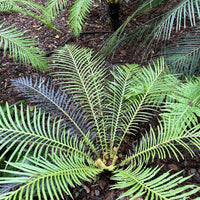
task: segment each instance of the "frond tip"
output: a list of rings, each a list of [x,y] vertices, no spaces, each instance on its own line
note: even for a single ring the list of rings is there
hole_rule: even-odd
[[[6,22],[0,24],[0,47],[3,43],[4,47],[4,55],[6,51],[9,47],[9,52],[11,56],[13,56],[15,62],[18,58],[20,62],[20,63],[27,64],[32,64],[33,67],[37,69],[48,69],[47,60],[42,54],[44,53],[42,49],[38,48],[39,43],[27,36],[22,36],[25,34],[22,32],[18,31],[18,29],[11,26],[4,28],[3,27]]]

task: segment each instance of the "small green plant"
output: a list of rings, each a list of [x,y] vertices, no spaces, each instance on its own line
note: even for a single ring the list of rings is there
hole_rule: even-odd
[[[42,77],[34,80],[30,77],[26,77],[12,80],[13,85],[35,105],[34,110],[21,105],[19,111],[15,105],[12,118],[8,104],[5,112],[0,106],[0,149],[2,153],[0,159],[4,157],[9,150],[14,149],[6,165],[17,169],[2,169],[1,172],[12,174],[8,177],[0,177],[0,199],[15,200],[27,199],[32,200],[36,195],[39,200],[46,199],[64,199],[64,193],[71,196],[70,188],[81,185],[83,181],[95,181],[97,175],[107,170],[112,173],[111,179],[116,182],[110,187],[113,189],[122,188],[126,191],[118,199],[127,196],[131,199],[144,195],[146,199],[184,199],[197,192],[200,188],[194,185],[180,185],[190,177],[182,177],[180,172],[173,174],[169,171],[160,175],[161,166],[155,166],[154,159],[168,159],[172,156],[184,158],[182,150],[187,150],[192,156],[196,155],[193,146],[200,148],[200,126],[197,119],[199,115],[200,97],[196,89],[200,84],[199,79],[182,84],[177,78],[170,74],[162,58],[151,66],[142,68],[134,64],[126,66],[117,66],[109,73],[103,59],[94,55],[93,51],[75,46],[68,45],[55,51],[51,59],[51,67],[55,83],[63,87],[56,87],[48,80]],[[159,109],[163,110],[156,130],[152,127],[141,136],[138,144],[133,144],[129,154],[122,152],[125,137],[129,135],[140,135],[139,125],[149,121]],[[186,93],[186,90],[195,92]]]

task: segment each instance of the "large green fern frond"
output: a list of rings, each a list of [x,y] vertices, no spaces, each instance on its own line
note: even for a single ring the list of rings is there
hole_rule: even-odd
[[[135,163],[140,163],[147,162],[154,159],[156,155],[160,159],[171,158],[173,154],[179,161],[179,157],[184,158],[183,154],[180,150],[180,148],[183,148],[189,152],[191,156],[195,155],[194,147],[200,148],[200,127],[197,122],[192,124],[192,128],[190,127],[190,123],[186,124],[181,122],[182,121],[177,122],[175,118],[169,118],[169,119],[162,121],[157,128],[157,132],[156,134],[152,127],[150,129],[150,133],[146,133],[142,138],[138,146],[133,149],[133,155],[127,158],[119,164],[122,165],[128,162],[132,161]]]
[[[75,36],[78,36],[80,33],[81,32],[83,23],[87,16],[87,15],[91,8],[94,1],[95,0],[76,0],[70,10],[69,20],[69,24],[74,33]]]
[[[51,64],[51,68],[53,68],[53,73],[54,77],[62,86],[63,90],[67,91],[74,96],[81,105],[82,109],[89,113],[90,119],[94,124],[95,131],[99,137],[99,141],[103,151],[106,151],[107,145],[105,128],[103,112],[103,101],[105,100],[104,89],[104,84],[106,73],[104,61],[102,58],[97,57],[93,57],[94,52],[90,50],[84,48],[80,48],[75,45],[67,45],[64,47],[56,51],[52,58],[52,62],[55,64]]]
[[[177,183],[181,184],[191,177],[185,177],[179,176],[181,172],[176,173],[171,176],[169,171],[161,175],[158,175],[160,168],[156,167],[153,169],[145,167],[141,165],[136,168],[131,165],[124,170],[116,170],[115,175],[111,178],[118,183],[113,186],[113,189],[128,188],[128,190],[121,195],[118,199],[129,196],[129,200],[133,200],[145,194],[145,199],[168,200],[177,200],[184,199],[192,194],[196,193],[199,189],[199,187],[193,185],[189,185],[181,186],[177,188]]]
[[[27,159],[29,162],[29,164],[25,163],[7,163],[19,171],[11,170],[0,170],[3,172],[12,174],[12,177],[0,177],[0,185],[3,185],[11,183],[16,183],[16,189],[0,195],[0,199],[5,200],[5,199],[14,200],[23,200],[24,198],[29,200],[33,200],[36,193],[38,198],[38,199],[53,200],[58,199],[56,200],[64,199],[63,191],[64,193],[71,196],[70,187],[74,187],[77,185],[82,185],[81,180],[89,181],[102,171],[95,167],[93,162],[89,161],[90,160],[85,161],[85,157],[76,156],[76,154],[69,156],[61,156],[59,157],[55,155],[50,156],[50,160],[46,160],[42,158],[38,159],[31,158]]]
[[[8,104],[6,104],[6,112],[0,107],[0,134],[1,142],[0,140],[1,159],[7,153],[13,150],[12,154],[10,155],[9,159],[12,160],[15,156],[17,160],[23,155],[25,159],[31,151],[35,157],[44,156],[46,159],[50,152],[59,154],[63,153],[67,154],[75,152],[90,159],[90,152],[85,150],[82,140],[75,135],[73,135],[73,131],[69,130],[61,129],[61,120],[56,119],[52,122],[50,114],[48,116],[43,112],[35,108],[32,112],[30,107],[27,107],[26,111],[24,110],[22,104],[19,112],[14,104],[14,112],[12,117]],[[25,111],[27,115],[24,115]],[[29,145],[28,150],[26,149]]]
[[[34,81],[30,78],[20,78],[12,81],[14,86],[18,88],[21,93],[28,97],[30,102],[34,102],[36,106],[43,108],[47,112],[52,113],[52,117],[60,117],[63,119],[61,128],[67,127],[66,128],[70,129],[78,135],[84,138],[87,143],[95,153],[98,156],[96,149],[88,137],[95,137],[95,133],[91,131],[93,125],[90,123],[89,118],[86,113],[78,108],[81,106],[76,104],[75,99],[70,98],[65,92],[63,92],[60,88],[56,90],[54,86],[48,82],[50,81],[45,82],[45,80],[41,78]],[[88,136],[88,132],[90,135]]]
[[[200,9],[199,11],[200,1],[198,0],[181,0],[174,8],[168,12],[158,24],[154,30],[152,32],[154,35],[154,39],[160,39],[162,38],[164,40],[170,39],[171,33],[175,24],[176,25],[175,30],[178,31],[180,30],[182,25],[185,27],[186,27],[186,22],[187,18],[189,19],[191,27],[196,26],[196,18],[199,17],[200,17]]]
[[[0,47],[3,43],[4,49],[4,54],[9,47],[10,56],[11,55],[16,62],[18,58],[21,63],[26,64],[32,64],[33,67],[37,69],[48,69],[47,60],[42,54],[45,53],[41,49],[36,47],[40,44],[39,43],[26,36],[23,36],[24,33],[18,31],[18,29],[11,26],[3,28],[4,23],[6,22],[0,24],[0,37],[1,41],[0,42]]]
[[[119,124],[123,123],[123,115],[125,111],[126,113],[128,106],[128,102],[125,97],[129,92],[129,88],[131,83],[131,79],[133,72],[136,73],[140,70],[137,65],[128,65],[130,66],[116,67],[115,69],[115,73],[111,72],[113,76],[114,80],[110,83],[109,88],[109,92],[107,95],[107,100],[110,102],[107,107],[108,111],[108,119],[112,119],[111,120],[106,122],[107,124],[110,128],[110,151],[112,152],[116,135],[122,132],[122,127],[119,126]]]
[[[152,66],[138,70],[137,67],[134,73],[134,67],[131,73],[135,74],[131,76],[131,80],[132,80],[129,84],[129,88],[124,89],[122,84],[123,80],[120,84],[121,77],[127,77],[126,72],[130,73],[130,71],[124,69],[124,71],[118,70],[119,75],[114,79],[116,79],[113,84],[111,88],[111,95],[114,91],[116,98],[109,98],[111,111],[112,115],[108,117],[108,124],[112,127],[111,130],[115,130],[111,134],[111,138],[119,142],[118,148],[119,148],[125,136],[128,132],[132,133],[136,133],[137,128],[139,123],[145,122],[149,120],[152,116],[152,110],[155,110],[157,106],[161,104],[166,96],[168,94],[175,90],[175,84],[177,83],[177,79],[170,75],[165,67],[163,59],[159,60],[158,59],[158,63],[154,63],[152,70]],[[119,135],[120,133],[120,138],[115,137],[117,130]],[[119,105],[124,104],[123,107]],[[113,124],[113,117],[115,122]],[[116,99],[118,101],[113,101]]]

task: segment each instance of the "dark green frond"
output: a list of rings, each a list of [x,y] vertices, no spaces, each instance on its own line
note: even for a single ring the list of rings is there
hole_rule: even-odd
[[[0,199],[5,200],[5,199],[14,200],[22,200],[25,198],[29,200],[34,200],[34,194],[37,194],[38,199],[53,200],[57,199],[58,200],[65,199],[63,193],[64,192],[72,197],[70,190],[70,187],[74,187],[77,185],[82,185],[81,180],[89,181],[95,177],[102,170],[96,168],[93,162],[86,161],[84,157],[78,157],[75,155],[67,157],[63,156],[59,157],[55,155],[51,156],[49,161],[44,159],[40,158],[40,160],[32,158],[27,160],[31,163],[30,164],[22,163],[7,163],[19,171],[9,170],[0,170],[3,172],[12,174],[12,177],[0,177],[0,185],[3,185],[11,183],[16,183],[16,189],[5,194],[0,195]]]
[[[198,0],[182,0],[172,9],[167,13],[159,23],[156,28],[152,31],[154,34],[154,39],[158,39],[162,38],[162,40],[165,40],[170,39],[171,33],[175,23],[175,30],[178,31],[181,29],[182,25],[186,28],[186,22],[188,18],[190,22],[191,27],[196,26],[196,21],[198,16],[199,19],[200,15],[200,9],[199,11],[200,1]]]
[[[36,47],[40,44],[39,43],[26,36],[23,36],[24,33],[18,31],[18,29],[11,26],[4,28],[3,27],[5,23],[0,24],[0,37],[1,41],[0,42],[0,47],[3,43],[4,47],[4,54],[9,47],[10,56],[11,55],[16,62],[18,58],[21,63],[26,64],[32,64],[33,67],[37,69],[48,69],[47,60],[42,54],[45,53],[41,49]]]
[[[177,200],[184,199],[194,193],[198,192],[200,188],[194,185],[188,185],[177,187],[177,185],[182,183],[191,177],[186,177],[178,176],[183,172],[180,172],[170,175],[170,171],[167,172],[161,175],[158,175],[160,168],[156,167],[153,169],[145,167],[141,165],[136,168],[130,165],[129,167],[124,170],[117,170],[115,175],[111,178],[114,180],[119,182],[113,186],[113,189],[126,188],[130,188],[119,197],[118,199],[129,196],[129,200],[133,200],[145,194],[145,199],[166,200]]]
[[[104,61],[102,58],[93,56],[94,52],[90,50],[84,48],[80,48],[75,45],[67,45],[61,49],[57,50],[52,57],[52,62],[55,64],[51,64],[51,68],[54,68],[53,72],[54,78],[59,81],[59,85],[62,85],[63,90],[67,91],[75,97],[77,101],[77,103],[81,104],[81,108],[87,112],[90,117],[90,121],[95,125],[93,128],[99,138],[99,140],[102,150],[105,149],[107,144],[106,137],[104,121],[103,112],[103,101],[105,100],[104,89],[104,84],[106,73]]]
[[[133,19],[134,18],[140,14],[158,5],[165,0],[150,0],[152,1],[146,0],[143,4],[138,7],[136,11],[134,11],[132,15],[130,15],[124,23],[115,31],[113,35],[108,38],[103,45],[101,50],[100,53],[101,54],[102,54],[105,56],[109,56],[113,50],[117,48],[121,43],[120,41],[124,42],[124,38],[121,38],[124,32],[126,27]],[[126,37],[126,36],[127,35],[123,36]]]
[[[13,116],[11,116],[10,109],[7,103],[6,108],[6,112],[5,113],[0,106],[0,149],[2,153],[1,158],[8,152],[14,149],[12,153],[9,158],[11,161],[17,154],[17,161],[21,156],[27,157],[31,151],[36,158],[41,156],[47,157],[49,153],[55,153],[59,154],[63,153],[67,154],[75,152],[89,159],[90,157],[90,153],[88,150],[87,154],[81,139],[74,135],[72,130],[61,129],[61,120],[57,120],[51,121],[51,115],[47,116],[43,111],[35,109],[32,112],[30,107],[27,107],[26,111],[23,109],[22,104],[19,112],[14,104],[14,111]],[[26,112],[26,116],[24,113]]]
[[[95,0],[76,0],[73,4],[73,5],[70,10],[69,20],[69,24],[71,28],[74,33],[75,36],[79,36],[80,32],[81,32],[83,23],[87,16],[91,8],[94,1]]]
[[[193,76],[195,72],[198,74],[200,69],[199,70],[200,50],[200,36],[198,28],[197,29],[188,33],[186,37],[182,36],[181,36],[176,44],[170,45],[164,48],[162,52],[161,53],[165,58],[166,63],[169,67],[170,71],[175,74],[179,74],[184,77],[184,76],[189,77],[189,76]]]
[[[52,117],[61,117],[63,118],[61,127],[64,128],[70,129],[77,134],[84,138],[85,138],[87,133],[89,132],[92,134],[90,135],[95,134],[90,129],[94,126],[89,121],[87,116],[85,112],[80,110],[78,106],[81,106],[76,104],[74,99],[70,98],[67,94],[60,89],[60,87],[57,91],[55,88],[49,81],[45,82],[45,80],[41,78],[34,81],[30,78],[18,78],[20,79],[12,80],[12,84],[19,89],[19,91],[27,97],[29,97],[31,102],[34,102],[36,106],[40,107],[47,111],[47,112],[52,113]],[[98,155],[98,154],[95,149],[90,143],[91,148],[92,148],[96,155]],[[89,139],[88,137],[87,140]]]

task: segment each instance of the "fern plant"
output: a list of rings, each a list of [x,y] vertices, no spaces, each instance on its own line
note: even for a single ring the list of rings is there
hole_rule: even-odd
[[[14,113],[11,114],[7,103],[6,111],[0,107],[0,149],[2,153],[0,158],[12,151],[5,168],[0,171],[10,175],[6,177],[0,177],[0,199],[15,200],[27,199],[32,200],[36,195],[38,199],[64,199],[64,193],[72,197],[70,188],[81,185],[82,181],[95,181],[95,177],[105,171],[109,171],[113,174],[111,178],[114,182],[112,189],[122,188],[126,191],[118,199],[127,196],[131,199],[144,195],[146,199],[184,199],[197,192],[200,188],[194,185],[185,185],[177,187],[190,177],[182,177],[180,172],[173,174],[169,171],[160,175],[161,167],[151,163],[156,159],[164,159],[174,156],[178,159],[184,156],[180,149],[186,149],[193,157],[195,153],[193,146],[200,148],[200,126],[196,118],[192,117],[195,113],[199,113],[199,104],[192,104],[197,107],[186,114],[185,118],[186,109],[181,109],[175,114],[171,111],[165,110],[170,114],[160,118],[156,132],[151,125],[149,131],[142,135],[137,145],[130,148],[130,153],[126,155],[122,152],[125,136],[141,134],[139,128],[140,124],[149,121],[160,108],[165,109],[165,105],[173,110],[175,104],[179,105],[181,101],[173,102],[173,95],[182,95],[181,85],[192,89],[194,84],[180,83],[177,78],[170,74],[162,58],[151,66],[141,68],[135,64],[124,66],[116,66],[114,70],[109,73],[103,59],[94,55],[93,51],[72,45],[67,45],[55,52],[51,59],[51,68],[55,86],[43,77],[33,80],[31,76],[12,80],[13,86],[17,87],[20,92],[30,99],[31,106],[14,105]],[[193,98],[193,93],[180,96],[190,101],[187,97]],[[195,97],[195,102],[199,102],[199,93]]]

